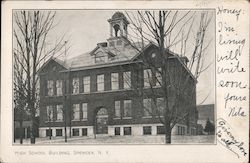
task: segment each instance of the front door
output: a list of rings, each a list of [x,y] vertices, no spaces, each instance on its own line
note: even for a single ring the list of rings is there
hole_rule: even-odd
[[[108,114],[107,109],[103,108],[102,108],[97,112],[96,119],[96,133],[99,134],[108,134]]]

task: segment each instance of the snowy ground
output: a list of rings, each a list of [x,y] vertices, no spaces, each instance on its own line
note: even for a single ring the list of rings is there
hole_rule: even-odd
[[[68,138],[68,140],[67,144],[164,144],[164,135],[159,135],[155,136],[149,135],[151,136],[97,136],[97,138],[96,139],[88,137],[76,137]],[[215,136],[213,135],[209,135],[189,136],[180,136],[174,135],[176,136],[172,136],[172,144],[214,144],[215,142]],[[36,144],[64,144],[64,137],[57,137],[50,140],[48,139],[50,138],[36,138]],[[25,138],[23,144],[30,144],[30,140]],[[15,144],[19,144],[19,140],[16,140]]]

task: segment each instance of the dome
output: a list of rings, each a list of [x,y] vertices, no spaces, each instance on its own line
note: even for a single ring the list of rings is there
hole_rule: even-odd
[[[112,20],[113,19],[125,18],[126,19],[125,15],[121,12],[117,12],[113,14],[115,15],[112,16]]]

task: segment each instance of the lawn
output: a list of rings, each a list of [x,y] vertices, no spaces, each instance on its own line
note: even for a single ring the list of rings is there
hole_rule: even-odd
[[[67,144],[164,144],[164,135],[159,135],[155,136],[149,135],[147,136],[97,136],[97,138],[96,139],[88,137],[76,137],[68,138],[68,140]],[[207,135],[191,136],[187,136],[173,135],[172,138],[172,143],[170,144],[214,144],[215,142],[215,136],[213,135]],[[36,140],[36,144],[64,144],[64,137],[58,137],[56,138],[52,138],[50,141],[49,138],[37,138]],[[29,144],[29,139],[25,139],[23,144]],[[19,139],[18,141],[17,139],[15,144],[19,144]]]

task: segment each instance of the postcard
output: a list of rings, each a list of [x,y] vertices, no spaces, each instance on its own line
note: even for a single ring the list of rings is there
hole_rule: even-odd
[[[244,1],[167,1],[38,1],[3,1],[2,31],[1,108],[1,162],[8,162],[248,162],[249,150],[249,2]]]

